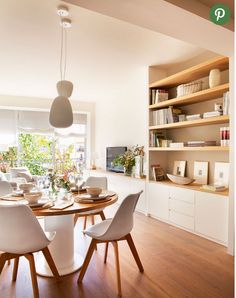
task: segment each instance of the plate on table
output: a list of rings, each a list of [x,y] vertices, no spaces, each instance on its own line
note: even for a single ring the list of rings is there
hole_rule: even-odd
[[[91,196],[92,195],[85,193],[87,194],[80,194],[77,196],[75,197],[78,198],[80,201],[85,200],[94,201],[98,201],[103,200],[112,196],[116,194],[115,193],[111,191],[103,191],[99,196],[95,197]]]
[[[49,202],[51,202],[47,199],[41,199],[36,203],[34,203],[28,204],[29,207],[34,208],[41,207],[48,203]]]
[[[17,190],[15,191],[11,194],[13,197],[23,197],[24,195],[22,190]]]

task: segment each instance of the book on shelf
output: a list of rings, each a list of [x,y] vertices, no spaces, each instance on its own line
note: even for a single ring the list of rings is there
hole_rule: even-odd
[[[230,95],[228,90],[227,92],[223,94],[223,115],[229,115],[230,101]]]
[[[150,104],[152,105],[163,101],[168,100],[169,95],[167,90],[161,89],[151,89],[150,96]]]
[[[181,148],[185,146],[186,146],[186,142],[173,142],[171,143],[170,144],[170,148]]]
[[[160,131],[151,131],[150,134],[150,141],[149,143],[150,147],[160,147],[162,146],[161,141],[166,139],[166,134],[164,132]]]
[[[151,112],[152,122],[153,125],[162,125],[177,122],[179,122],[179,117],[177,116],[183,113],[182,109],[174,108],[171,106],[168,108],[156,110]]]
[[[203,118],[209,118],[213,117],[220,116],[222,115],[222,111],[210,111],[212,112],[207,112],[203,113]]]
[[[192,115],[186,115],[186,120],[189,121],[200,119],[202,118],[202,114],[194,114]]]
[[[221,146],[229,146],[230,144],[230,128],[228,127],[221,127],[220,130],[220,142]]]
[[[201,189],[217,192],[218,191],[223,191],[227,189],[224,185],[221,185],[213,183],[214,184],[205,185],[203,185],[202,184]]]
[[[215,141],[187,141],[186,144],[187,147],[197,147],[212,146],[216,146],[217,142]]]

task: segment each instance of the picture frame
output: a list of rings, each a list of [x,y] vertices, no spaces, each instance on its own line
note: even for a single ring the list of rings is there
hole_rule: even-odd
[[[152,166],[153,176],[154,181],[161,181],[165,179],[165,173],[163,169],[164,168],[162,168],[159,166]]]
[[[173,175],[184,177],[185,175],[186,165],[186,161],[174,161]]]
[[[194,183],[199,184],[208,184],[208,172],[209,162],[207,161],[194,161],[194,177],[193,177],[195,181],[194,182]]]
[[[215,162],[214,179],[214,184],[220,185],[224,185],[226,187],[230,186],[229,185],[229,163],[227,162]]]

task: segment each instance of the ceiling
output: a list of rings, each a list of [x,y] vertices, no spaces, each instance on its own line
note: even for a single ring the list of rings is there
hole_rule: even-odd
[[[86,101],[96,101],[103,97],[105,92],[109,94],[115,87],[114,82],[118,80],[126,86],[128,74],[131,68],[139,70],[153,64],[167,64],[180,62],[202,54],[204,50],[194,46],[156,32],[133,25],[77,6],[69,5],[73,25],[68,34],[68,61],[66,78],[74,82],[74,89],[72,99]],[[60,30],[59,19],[56,13],[56,8],[59,3],[55,0],[23,0],[19,1],[13,0],[1,0],[0,7],[0,32],[1,36],[0,69],[0,94],[54,98],[56,94],[56,83],[59,79]]]

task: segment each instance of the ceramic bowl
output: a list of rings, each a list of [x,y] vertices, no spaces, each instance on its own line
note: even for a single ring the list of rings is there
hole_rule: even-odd
[[[30,204],[34,204],[38,202],[38,201],[42,196],[42,192],[27,192],[29,193],[24,193],[24,197],[29,203]]]
[[[177,184],[186,185],[191,183],[194,182],[194,179],[193,179],[186,177],[178,176],[170,174],[167,174],[167,176],[172,182]]]
[[[95,197],[99,196],[100,193],[101,195],[102,189],[103,188],[94,187],[91,187],[87,188],[87,193],[91,195],[91,197]]]
[[[24,183],[19,185],[19,189],[23,191],[23,193],[27,193],[31,191],[30,190],[35,186],[31,183]]]

